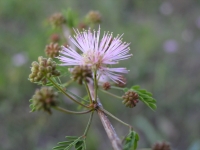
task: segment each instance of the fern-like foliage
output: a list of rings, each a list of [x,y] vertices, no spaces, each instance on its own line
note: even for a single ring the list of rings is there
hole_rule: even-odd
[[[66,136],[67,141],[60,142],[59,141],[58,146],[54,147],[53,150],[69,150],[73,147],[77,150],[86,150],[86,146],[85,139],[83,136],[78,137],[74,136]]]
[[[139,100],[143,102],[144,103],[153,110],[156,110],[157,106],[156,105],[156,100],[152,97],[152,93],[149,92],[144,89],[141,89],[140,86],[136,85],[134,86],[132,86],[131,89],[125,88],[124,90],[125,92],[129,90],[132,90],[136,92],[139,96]]]
[[[125,137],[124,142],[123,150],[136,150],[137,146],[137,142],[139,141],[139,137],[137,133],[133,131],[129,131],[131,132]]]

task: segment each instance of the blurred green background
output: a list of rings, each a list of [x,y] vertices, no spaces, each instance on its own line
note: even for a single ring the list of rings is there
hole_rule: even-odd
[[[129,87],[136,84],[152,92],[157,100],[158,109],[154,112],[141,103],[132,109],[127,108],[119,101],[104,95],[99,95],[106,109],[126,122],[132,124],[140,136],[139,147],[150,147],[155,141],[169,141],[174,150],[200,150],[200,60],[200,1],[184,0],[169,0],[164,1],[156,0],[152,1],[144,0],[103,0],[99,1],[87,0],[82,1],[68,0],[44,0],[40,1],[10,0],[1,0],[0,3],[0,115],[0,150],[49,150],[56,145],[57,142],[64,141],[65,135],[81,135],[84,131],[89,115],[79,116],[73,116],[67,115],[54,111],[53,115],[49,115],[43,112],[29,113],[29,100],[38,86],[29,82],[27,79],[30,72],[30,65],[32,61],[36,60],[39,55],[44,55],[45,44],[49,44],[49,28],[44,21],[53,13],[70,8],[78,13],[81,18],[91,10],[98,10],[102,15],[103,20],[101,26],[101,30],[110,31],[115,35],[124,33],[124,41],[131,42],[131,51],[134,55],[131,59],[122,62],[120,66],[125,66],[132,71],[127,75]],[[96,150],[111,149],[111,145],[97,115],[96,115],[87,139],[88,150]],[[121,138],[128,133],[128,129],[119,123],[111,119],[114,127]],[[72,90],[77,90],[76,87],[71,87]],[[69,108],[74,106],[70,102]]]

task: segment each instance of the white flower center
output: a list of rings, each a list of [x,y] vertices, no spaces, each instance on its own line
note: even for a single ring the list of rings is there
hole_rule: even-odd
[[[103,57],[103,54],[100,54],[100,53],[93,50],[89,50],[81,56],[83,56],[84,65],[87,65],[92,66],[97,68],[97,69],[101,67],[103,63],[103,59],[102,61]]]

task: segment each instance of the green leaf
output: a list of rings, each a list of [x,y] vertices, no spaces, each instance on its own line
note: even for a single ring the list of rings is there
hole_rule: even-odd
[[[125,137],[124,143],[123,150],[136,150],[137,146],[137,142],[139,141],[139,137],[137,133],[133,131],[129,131],[131,132]]]
[[[132,90],[138,94],[139,98],[139,100],[146,104],[147,106],[153,110],[156,110],[157,106],[156,105],[156,100],[152,97],[152,93],[149,92],[144,89],[141,89],[139,85],[134,85],[136,86],[132,86],[131,89],[128,90],[131,90]],[[128,91],[127,89],[123,90],[126,92]]]
[[[59,141],[58,146],[54,147],[53,150],[69,150],[73,147],[77,150],[86,150],[85,141],[82,136],[78,137],[74,136],[66,136],[67,141],[60,142]]]
[[[70,71],[69,73],[68,68],[63,66],[57,65],[56,67],[56,71],[57,69],[60,73],[61,74],[60,77],[66,76],[70,76]]]

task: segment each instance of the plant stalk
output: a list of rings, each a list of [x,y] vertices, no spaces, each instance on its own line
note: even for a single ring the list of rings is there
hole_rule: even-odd
[[[80,112],[72,111],[68,110],[58,106],[54,106],[56,107],[52,107],[55,109],[62,112],[69,114],[78,114],[76,115],[81,114],[86,114],[92,111],[92,109],[90,110]]]
[[[85,130],[84,134],[86,137],[91,124],[94,112],[95,111],[93,111],[90,116],[87,126]]]
[[[112,125],[104,112],[97,108],[96,110],[99,116],[105,130],[111,143],[114,150],[122,150],[122,144]],[[93,82],[90,82],[88,86],[89,86],[90,91],[92,98],[95,98],[95,94]],[[97,101],[98,107],[103,108],[103,107],[99,99],[97,97]]]
[[[116,95],[107,91],[101,89],[101,91],[114,97],[122,100],[122,97]]]
[[[68,94],[58,85],[50,78],[47,79],[52,82],[52,84],[66,96],[70,99],[76,103],[77,103],[82,106],[88,108],[89,108],[89,107],[83,104],[76,100]]]

